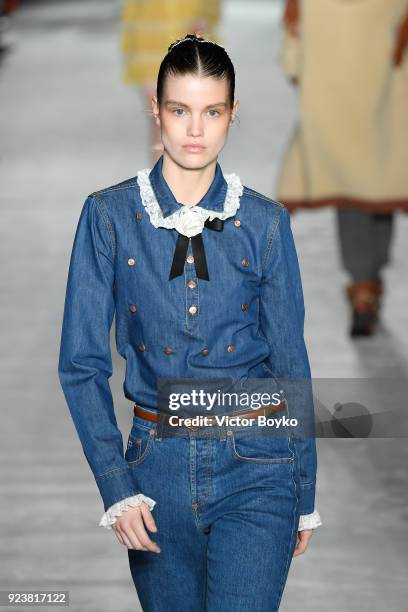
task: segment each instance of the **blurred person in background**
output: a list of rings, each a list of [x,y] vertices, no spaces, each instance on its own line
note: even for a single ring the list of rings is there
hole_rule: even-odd
[[[220,0],[123,0],[121,15],[121,24],[120,43],[123,56],[123,79],[126,84],[140,86],[147,108],[150,109],[151,99],[155,94],[157,73],[163,56],[171,42],[185,35],[185,31],[193,31],[217,42],[222,42],[215,34],[215,30],[220,18]],[[153,165],[163,152],[163,145],[161,141],[160,130],[153,118],[152,113],[148,109],[150,128],[150,160]]]
[[[0,55],[8,50],[13,44],[10,33],[11,29],[10,17],[14,11],[16,11],[19,5],[19,0],[0,0]]]
[[[281,56],[282,67],[292,82],[298,85],[299,120],[284,157],[277,187],[277,199],[283,202],[291,212],[299,208],[313,208],[330,205],[336,207],[337,228],[342,264],[352,279],[345,292],[351,307],[350,336],[371,335],[375,331],[384,289],[380,271],[389,262],[395,210],[408,211],[408,63],[405,52],[408,40],[408,0],[314,0],[310,2],[286,0],[284,11]]]

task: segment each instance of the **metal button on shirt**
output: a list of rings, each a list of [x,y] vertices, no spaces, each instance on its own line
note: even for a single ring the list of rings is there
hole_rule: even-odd
[[[157,163],[149,173],[150,197],[145,197],[145,186],[136,176],[90,194],[86,199],[80,215],[71,254],[62,326],[58,370],[60,381],[83,445],[84,451],[95,476],[106,507],[135,492],[134,480],[122,453],[121,434],[116,425],[109,379],[114,368],[109,339],[114,319],[116,349],[126,362],[123,386],[126,399],[148,409],[157,410],[157,378],[195,379],[230,378],[238,380],[255,377],[310,379],[310,368],[303,336],[304,306],[299,266],[287,208],[246,186],[241,189],[229,189],[234,183],[233,175],[224,175],[217,161],[214,179],[198,206],[214,218],[224,217],[223,231],[214,231],[205,226],[202,230],[209,280],[195,278],[194,254],[190,241],[183,273],[169,281],[169,273],[179,232],[171,224],[173,214],[177,215],[183,206],[175,198],[161,172],[161,164]],[[314,438],[296,449],[302,454],[302,510],[311,508],[314,477]],[[153,197],[160,215],[161,226],[155,226],[155,215],[150,216]],[[239,213],[239,225],[231,212],[231,207]]]

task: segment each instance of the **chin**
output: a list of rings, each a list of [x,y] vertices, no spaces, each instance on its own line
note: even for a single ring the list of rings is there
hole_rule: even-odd
[[[176,155],[169,154],[175,162],[182,167],[188,169],[197,169],[202,168],[209,164],[213,159],[213,157],[206,148],[201,154],[192,154],[187,151],[183,150]]]

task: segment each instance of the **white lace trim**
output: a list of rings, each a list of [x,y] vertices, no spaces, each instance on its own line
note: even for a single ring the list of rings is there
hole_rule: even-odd
[[[108,529],[112,529],[111,525],[114,524],[117,518],[130,508],[139,506],[144,500],[148,506],[151,511],[156,503],[154,500],[140,493],[138,494],[121,500],[110,507],[108,509],[104,514],[100,520],[99,525]]]
[[[223,175],[228,185],[224,205],[224,211],[218,211],[202,208],[198,205],[187,205],[183,206],[167,217],[163,217],[161,209],[150,182],[149,175],[151,169],[147,169],[139,170],[137,174],[137,181],[140,188],[140,193],[143,204],[149,216],[151,222],[156,228],[161,227],[171,229],[177,226],[182,228],[182,216],[189,210],[194,210],[195,214],[199,213],[203,224],[208,217],[212,221],[215,217],[224,220],[235,215],[240,206],[240,197],[243,192],[243,186],[238,175],[234,173]]]
[[[299,522],[298,531],[309,529],[313,529],[323,524],[320,515],[316,509],[313,513],[305,515],[301,515]]]

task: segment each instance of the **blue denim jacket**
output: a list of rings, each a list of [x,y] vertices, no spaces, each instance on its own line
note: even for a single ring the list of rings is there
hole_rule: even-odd
[[[71,254],[64,309],[58,369],[59,379],[86,457],[95,478],[106,510],[117,501],[138,493],[128,464],[124,458],[122,434],[117,425],[109,379],[112,374],[110,330],[115,314],[115,336],[118,353],[126,360],[126,373],[123,387],[125,397],[145,408],[157,409],[157,377],[204,378],[230,377],[237,379],[249,377],[310,378],[310,368],[303,335],[304,305],[299,267],[287,208],[244,185],[236,215],[225,220],[222,233],[204,228],[202,235],[210,280],[198,279],[194,263],[186,261],[183,274],[168,280],[178,234],[177,230],[153,227],[142,201],[137,176],[91,194],[86,199],[81,212]],[[296,441],[296,456],[300,479],[300,515],[314,512],[316,472],[317,465],[315,439],[311,437]],[[181,207],[162,175],[162,156],[149,174],[150,183],[165,219]],[[215,179],[199,204],[201,208],[222,212],[227,191],[227,182],[217,161]],[[190,240],[187,255],[193,255]]]

